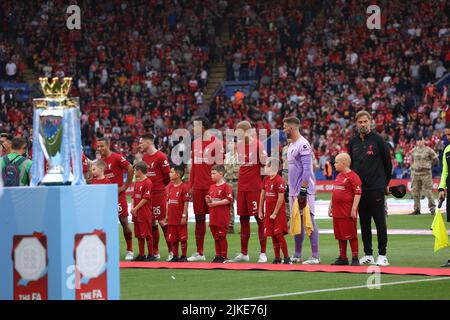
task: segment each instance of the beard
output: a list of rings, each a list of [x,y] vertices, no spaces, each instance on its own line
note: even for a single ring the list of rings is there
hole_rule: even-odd
[[[361,127],[360,129],[359,127],[359,132],[360,134],[364,134],[365,135],[369,133],[369,129],[366,127]]]

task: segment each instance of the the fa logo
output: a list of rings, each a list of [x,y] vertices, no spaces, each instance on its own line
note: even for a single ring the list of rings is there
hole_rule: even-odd
[[[381,10],[379,6],[375,5],[370,5],[367,9],[366,14],[371,14],[368,18],[366,22],[366,25],[369,30],[377,29],[380,30],[381,28]]]

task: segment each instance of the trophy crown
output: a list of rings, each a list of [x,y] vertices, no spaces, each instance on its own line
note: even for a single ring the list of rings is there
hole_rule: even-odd
[[[44,77],[45,78],[39,78],[39,81],[41,85],[44,95],[48,98],[66,98],[69,92],[72,80],[72,78],[70,77],[64,77],[63,80],[64,80],[62,84],[60,82],[58,77],[53,77],[51,83],[49,83],[48,78]]]

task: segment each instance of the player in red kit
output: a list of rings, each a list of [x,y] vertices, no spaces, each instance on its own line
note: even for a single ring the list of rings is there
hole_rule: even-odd
[[[139,143],[140,151],[144,154],[142,159],[148,166],[147,176],[152,182],[152,204],[153,224],[152,228],[153,242],[153,248],[156,259],[160,259],[159,248],[159,243],[160,235],[158,225],[160,225],[164,235],[169,253],[167,261],[172,260],[172,254],[170,251],[170,244],[168,240],[168,228],[164,221],[166,217],[166,192],[165,188],[170,181],[169,173],[170,171],[170,165],[166,155],[155,147],[153,134],[148,133],[141,136]]]
[[[339,173],[336,178],[332,194],[332,198],[329,209],[329,216],[333,218],[333,223],[335,238],[339,241],[340,255],[332,265],[348,265],[347,252],[347,241],[350,241],[352,256],[352,260],[351,265],[359,265],[358,252],[357,223],[357,211],[362,191],[362,183],[358,175],[350,169],[351,159],[347,153],[341,153],[336,156],[335,163],[335,168]]]
[[[118,185],[119,202],[118,206],[119,216],[119,220],[122,226],[124,237],[126,241],[127,249],[125,260],[130,261],[134,259],[132,244],[132,231],[128,222],[128,206],[126,196],[126,191],[133,179],[133,167],[123,156],[110,150],[110,143],[108,139],[102,137],[97,139],[97,147],[102,157],[102,159],[106,164],[105,177],[111,180],[111,183]],[[124,171],[127,172],[127,179],[124,184]]]
[[[91,180],[91,184],[111,184],[111,181],[107,178],[106,178],[104,174],[106,167],[106,163],[102,160],[97,160],[93,163],[92,168],[92,174],[93,178]]]
[[[187,251],[188,229],[187,225],[188,213],[188,206],[190,199],[189,185],[181,180],[185,173],[183,166],[174,166],[170,171],[170,176],[171,182],[167,188],[167,196],[168,200],[167,205],[167,213],[166,222],[168,225],[168,238],[173,252],[173,256],[170,262],[187,262]],[[181,246],[181,256],[180,258],[178,249],[180,244]]]
[[[215,258],[211,261],[214,263],[222,263],[228,261],[228,251],[227,234],[230,217],[231,205],[233,202],[233,191],[230,185],[226,183],[223,177],[225,173],[225,169],[223,165],[214,165],[211,174],[212,179],[215,183],[210,186],[208,193],[205,199],[208,204],[210,211],[210,229],[215,241],[215,249],[216,253]]]
[[[195,228],[196,246],[197,250],[192,256],[188,258],[188,261],[205,261],[204,250],[204,240],[206,232],[206,215],[209,214],[209,208],[206,202],[205,198],[208,192],[209,188],[214,182],[211,178],[211,169],[214,164],[218,164],[217,160],[221,160],[223,165],[224,154],[223,149],[223,144],[206,131],[209,127],[209,121],[204,117],[200,117],[194,122],[194,126],[201,124],[201,137],[195,137],[193,145],[191,157],[192,163],[189,180],[193,202],[193,206],[196,223]]]
[[[241,252],[231,262],[249,261],[248,248],[248,244],[250,236],[250,217],[254,216],[258,225],[258,233],[260,245],[260,253],[258,262],[267,262],[266,247],[266,238],[264,234],[264,221],[258,217],[258,206],[260,198],[260,194],[262,187],[262,178],[261,171],[266,161],[267,156],[263,145],[255,136],[251,137],[251,124],[247,121],[242,121],[237,124],[237,129],[244,132],[245,141],[244,148],[239,147],[240,143],[238,141],[238,161],[242,161],[242,156],[244,156],[244,163],[240,165],[238,180],[237,205],[237,212],[240,217],[241,231]]]
[[[277,174],[279,167],[279,160],[275,158],[268,158],[265,169],[266,176],[263,181],[263,189],[261,190],[259,206],[259,218],[265,220],[265,236],[267,237],[271,236],[273,244],[275,256],[273,263],[278,264],[282,263],[280,256],[280,248],[284,257],[283,264],[292,264],[288,254],[288,250],[286,241],[284,237],[288,232],[287,219],[286,220],[285,191],[286,187],[283,178]]]
[[[157,261],[153,254],[153,242],[151,229],[153,216],[152,211],[152,183],[150,179],[146,177],[148,167],[145,162],[141,161],[134,165],[135,179],[136,177],[133,194],[133,205],[131,212],[133,219],[135,236],[138,240],[139,248],[139,254],[133,261]],[[145,242],[147,242],[148,254],[149,255],[145,256]]]

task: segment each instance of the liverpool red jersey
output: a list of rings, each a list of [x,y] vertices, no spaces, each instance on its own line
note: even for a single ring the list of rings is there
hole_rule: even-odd
[[[148,165],[148,170],[146,175],[151,179],[152,183],[152,193],[158,193],[165,190],[165,186],[170,182],[169,172],[170,174],[170,165],[167,156],[162,152],[158,150],[155,154],[151,155],[146,153],[143,157],[143,161]]]
[[[189,183],[191,188],[196,189],[204,190],[208,190],[210,186],[214,183],[211,178],[211,170],[213,165],[218,164],[216,159],[221,159],[223,165],[224,153],[223,144],[219,141],[213,136],[210,141],[202,141],[196,140],[192,145],[192,150],[191,155],[192,165],[190,173]],[[201,144],[203,150],[196,150],[195,146]],[[220,150],[219,154],[218,154],[216,158],[216,150]]]
[[[168,208],[168,225],[180,225],[184,208],[185,203],[189,201],[191,197],[189,191],[189,185],[184,182],[177,186],[172,183],[170,183],[167,190]]]
[[[351,216],[351,209],[353,205],[354,196],[362,194],[362,185],[361,181],[359,177],[354,171],[351,171],[347,173],[339,173],[336,178],[333,189],[332,196],[332,210],[333,218],[347,218]]]
[[[130,163],[121,155],[117,153],[112,152],[109,156],[101,159],[106,163],[105,177],[111,180],[111,183],[116,184],[120,187],[124,184],[124,172]]]
[[[94,178],[91,180],[91,184],[111,184],[111,183],[110,179],[109,179],[105,177],[106,178],[100,179]]]
[[[281,193],[283,194],[283,200],[282,205],[279,210],[279,214],[284,214],[286,211],[284,198],[285,186],[283,178],[277,175],[272,179],[268,176],[264,177],[263,186],[265,193],[265,215],[271,215],[275,209],[278,198],[278,194]]]
[[[208,194],[212,199],[214,201],[219,201],[225,199],[229,200],[231,204],[214,207],[210,207],[210,226],[227,227],[229,223],[231,206],[233,202],[233,192],[231,187],[226,183],[219,186],[215,184],[211,185],[209,189]]]
[[[133,217],[133,221],[138,222],[143,222],[152,218],[152,207],[151,200],[152,184],[151,180],[146,177],[144,180],[140,181],[136,180],[134,187],[133,196],[133,208],[139,204],[142,199],[148,200],[148,202],[138,210],[137,214],[137,218]]]
[[[262,189],[262,181],[261,168],[264,166],[267,156],[264,146],[263,147],[262,143],[258,140],[245,145],[244,163],[240,165],[238,180],[238,191],[258,191]],[[239,154],[240,150],[238,148],[238,161],[242,161]]]

